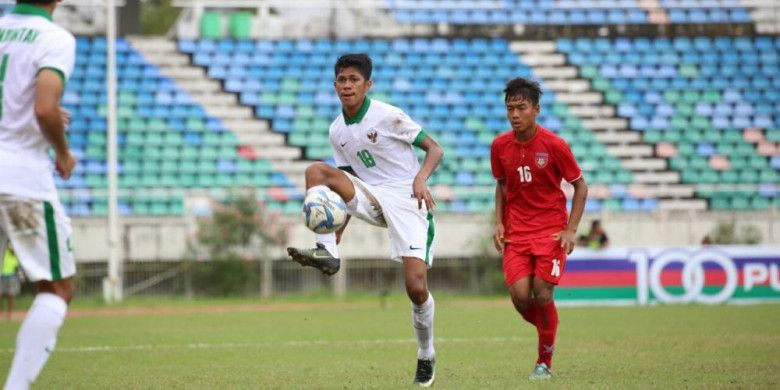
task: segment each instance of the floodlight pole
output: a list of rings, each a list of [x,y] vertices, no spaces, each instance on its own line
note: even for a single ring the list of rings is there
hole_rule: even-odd
[[[117,170],[117,102],[116,57],[116,17],[115,0],[106,0],[106,10],[107,70],[106,74],[107,94],[107,124],[108,132],[107,141],[108,227],[108,275],[103,282],[104,300],[108,303],[114,303],[121,302],[123,297],[121,262],[117,197],[117,183],[118,179]]]

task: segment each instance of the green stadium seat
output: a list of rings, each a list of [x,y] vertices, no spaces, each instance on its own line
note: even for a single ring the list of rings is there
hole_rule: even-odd
[[[150,131],[157,132],[163,132],[168,130],[168,127],[164,121],[160,119],[156,118],[149,120],[146,125],[146,129]]]
[[[728,170],[720,172],[720,180],[722,183],[731,184],[735,184],[739,182],[739,174],[734,170]]]
[[[653,144],[657,144],[663,140],[663,135],[661,131],[646,131],[642,133],[643,140],[647,143]]]
[[[675,105],[677,115],[678,115],[690,118],[694,116],[695,111],[693,105],[685,103],[679,103]]]
[[[767,159],[761,156],[755,155],[755,153],[751,153],[747,160],[748,167],[753,169],[760,170],[768,167],[768,163]],[[753,149],[752,145],[744,144],[744,145]]]
[[[771,202],[766,198],[759,196],[754,196],[750,199],[750,203],[749,208],[753,210],[766,210],[770,208]]]
[[[730,209],[737,210],[749,210],[750,208],[750,204],[747,197],[735,197],[731,199]]]
[[[580,67],[580,74],[583,78],[592,79],[593,79],[600,76],[600,72],[596,66],[588,65],[584,65]]]
[[[88,146],[85,152],[86,156],[92,159],[102,161],[106,160],[106,154],[107,154],[105,146]]]
[[[592,89],[596,91],[604,92],[609,91],[611,87],[609,81],[606,79],[601,77],[597,77],[592,79],[591,78],[592,84]]]
[[[609,90],[605,92],[605,94],[604,99],[606,103],[614,105],[618,105],[624,101],[624,97],[622,93],[618,91],[614,90]]]
[[[161,173],[159,176],[159,185],[163,187],[170,188],[175,187],[179,185],[179,181],[176,176],[170,173]]]
[[[766,132],[765,137],[768,141],[777,143],[780,142],[780,129],[774,128],[770,129],[767,129]]]
[[[223,37],[222,29],[222,16],[219,12],[208,11],[203,13],[200,22],[200,33],[202,38],[209,39],[218,39]]]
[[[748,170],[744,170],[740,171],[740,182],[743,183],[757,183],[759,180],[758,174],[755,171],[747,169]]]
[[[721,142],[737,143],[742,141],[743,140],[742,135],[742,131],[741,131],[734,129],[727,129],[722,132]]]
[[[764,169],[760,171],[759,176],[759,181],[763,183],[780,183],[780,173],[776,170],[769,168],[768,169]]]
[[[91,210],[93,215],[96,216],[107,216],[108,214],[108,205],[106,202],[100,201],[102,202],[93,202]]]
[[[611,199],[605,199],[602,203],[602,210],[611,211],[622,211],[622,205],[620,200],[618,199],[613,199],[609,198]]]
[[[125,148],[121,149],[119,154],[122,159],[131,160],[138,160],[143,158],[143,149],[139,146],[126,146]]]
[[[724,197],[712,197],[710,200],[710,208],[714,210],[727,210],[731,208],[731,203],[730,203],[728,198]]]
[[[105,175],[99,174],[87,174],[85,178],[85,182],[89,187],[94,188],[107,188],[107,180]]]
[[[663,140],[664,142],[673,143],[678,143],[682,141],[682,136],[681,132],[674,130],[664,130],[659,132],[663,135]]]
[[[186,188],[192,188],[196,186],[197,182],[196,175],[192,173],[183,173],[179,175],[179,181],[180,185]]]
[[[239,12],[234,12],[230,15],[229,24],[229,28],[230,36],[235,39],[251,39],[251,28],[253,16],[251,13],[244,11],[237,11]]]

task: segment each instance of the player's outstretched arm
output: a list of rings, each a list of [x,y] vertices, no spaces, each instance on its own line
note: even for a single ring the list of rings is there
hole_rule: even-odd
[[[59,102],[62,95],[64,86],[60,77],[54,70],[44,69],[39,72],[37,79],[34,113],[43,134],[55,150],[57,171],[63,179],[68,179],[76,164],[76,159],[70,152],[65,135],[65,118]]]
[[[427,180],[433,173],[438,166],[443,157],[444,152],[440,145],[430,136],[426,135],[419,147],[426,152],[424,160],[417,175],[415,176],[413,184],[413,193],[418,201],[418,209],[422,209],[422,204],[424,201],[428,210],[432,210],[435,206],[435,202],[431,195],[427,185]]]
[[[574,188],[574,192],[572,200],[572,205],[567,226],[561,236],[561,246],[565,249],[567,254],[571,252],[575,245],[576,233],[579,223],[584,212],[584,208],[588,192],[588,188],[584,178],[580,177],[579,179],[571,183]]]

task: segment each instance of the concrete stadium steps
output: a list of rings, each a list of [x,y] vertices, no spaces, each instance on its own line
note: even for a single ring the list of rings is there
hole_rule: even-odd
[[[533,73],[543,84],[543,88],[555,91],[558,100],[568,105],[571,114],[581,119],[584,127],[593,130],[596,140],[605,145],[609,154],[620,159],[622,167],[633,174],[635,184],[643,187],[642,192],[659,199],[659,207],[666,210],[689,209],[702,210],[707,208],[707,201],[700,199],[693,199],[695,192],[694,186],[680,184],[680,173],[668,170],[668,160],[655,157],[653,147],[643,143],[640,134],[629,129],[627,119],[616,117],[616,107],[605,104],[603,94],[592,90],[589,80],[579,78],[578,68],[566,65],[566,57],[557,52],[555,41],[515,41],[510,43],[510,49],[521,56],[521,60],[533,68]]]
[[[294,162],[303,156],[300,148],[287,146],[284,136],[271,130],[268,121],[256,119],[251,108],[240,106],[234,94],[224,92],[220,83],[210,79],[203,68],[191,65],[188,57],[177,50],[175,41],[160,38],[128,37],[129,43],[143,55],[145,59],[159,67],[161,72],[175,81],[178,86],[190,93],[194,100],[203,106],[208,114],[221,120],[223,124],[235,134],[241,144],[251,147],[256,157],[271,160],[273,168],[288,175],[289,179],[298,186],[303,187],[304,183],[303,173],[305,165]]]
[[[756,26],[756,31],[761,34],[775,34],[780,33],[780,4],[778,4],[777,0],[740,0],[740,4],[744,7],[750,10],[751,17],[754,21]]]

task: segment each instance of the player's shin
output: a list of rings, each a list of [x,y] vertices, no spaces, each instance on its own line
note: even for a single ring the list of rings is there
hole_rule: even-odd
[[[435,356],[435,352],[433,344],[433,326],[435,306],[434,298],[429,291],[427,300],[419,305],[412,303],[412,312],[413,326],[415,330],[418,342],[418,359],[427,360],[433,360]]]
[[[55,347],[58,331],[64,320],[67,310],[67,303],[59,296],[48,293],[39,293],[34,300],[28,313],[20,328],[17,338],[16,350],[9,374],[4,389],[27,389],[37,377]]]
[[[532,325],[537,326],[537,312],[536,305],[533,299],[531,299],[527,306],[523,310],[519,310],[519,312],[524,319]]]
[[[545,363],[549,369],[553,366],[551,363],[554,350],[555,336],[556,338],[558,323],[558,315],[557,308],[552,300],[548,303],[537,306],[537,327],[539,339],[538,346],[538,358],[537,363]]]

